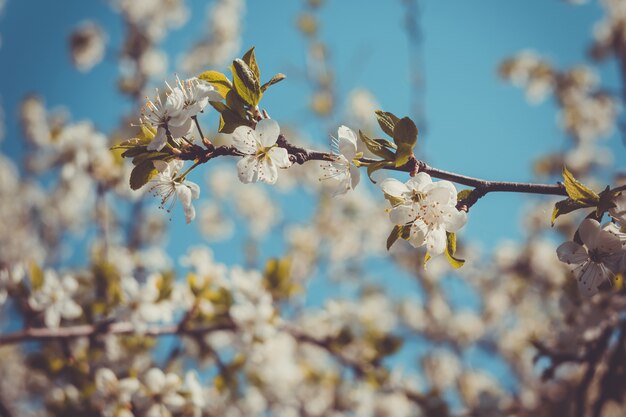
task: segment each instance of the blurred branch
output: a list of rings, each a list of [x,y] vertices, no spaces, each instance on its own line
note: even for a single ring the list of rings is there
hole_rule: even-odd
[[[92,325],[82,325],[54,328],[31,328],[8,334],[0,335],[0,345],[14,344],[33,341],[38,341],[66,339],[91,336],[102,334],[132,334],[141,335],[149,337],[157,337],[166,335],[181,334],[193,335],[209,333],[221,330],[231,330],[235,327],[230,323],[216,324],[192,328],[177,324],[155,325],[140,329],[130,322],[117,322],[112,324],[107,323],[103,325],[96,324]]]

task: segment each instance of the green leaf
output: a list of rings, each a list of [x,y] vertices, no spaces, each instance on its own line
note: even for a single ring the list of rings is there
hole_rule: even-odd
[[[130,185],[131,189],[136,190],[140,188],[148,182],[152,178],[158,173],[151,160],[145,160],[137,165],[132,171],[130,177]]]
[[[260,101],[262,94],[259,80],[254,72],[242,59],[235,59],[231,68],[233,76],[234,86],[237,93],[249,106],[253,107],[257,106]]]
[[[595,192],[578,181],[573,176],[566,167],[563,167],[563,172],[564,184],[567,193],[570,198],[575,201],[586,204],[590,206],[595,205],[599,202],[599,196]]]
[[[247,125],[247,121],[240,116],[236,111],[234,111],[222,103],[218,103],[222,106],[214,106],[219,113],[221,114],[220,119],[218,132],[223,133],[231,133],[238,127],[243,125]],[[213,104],[219,104],[217,103],[210,103]]]
[[[418,130],[412,119],[405,117],[396,122],[393,131],[393,139],[398,148],[396,153],[395,166],[398,167],[406,164],[413,155],[413,149],[417,141]]]
[[[381,110],[375,111],[379,125],[384,132],[391,137],[393,137],[393,131],[396,123],[400,119],[393,114],[389,112],[385,112]]]
[[[395,153],[385,147],[384,143],[379,142],[368,137],[361,131],[359,129],[359,137],[366,146],[370,152],[377,156],[389,161],[395,161]],[[387,141],[383,141],[386,142],[390,144],[391,143]]]
[[[200,79],[206,81],[212,85],[217,91],[221,96],[225,98],[229,91],[233,90],[233,86],[230,80],[222,73],[215,71],[207,71],[197,76]]]
[[[143,137],[137,137],[135,138],[131,138],[111,147],[110,150],[119,149],[129,149],[141,146],[145,146],[151,142],[151,138]]]
[[[367,166],[367,172],[368,176],[372,182],[372,183],[376,183],[371,176],[374,172],[383,168],[393,166],[393,162],[385,161],[379,161],[371,163]]]
[[[285,79],[286,77],[283,73],[279,73],[274,76],[267,82],[261,86],[261,92],[264,93],[267,89],[269,87]]]
[[[260,80],[260,70],[257,63],[255,54],[254,49],[256,48],[252,47],[246,52],[242,58],[243,61],[245,62],[255,75],[257,80]]]
[[[456,252],[457,247],[456,242],[456,237],[455,233],[446,232],[447,237],[447,241],[445,253],[447,259],[450,265],[454,268],[459,268],[463,266],[466,260],[459,259],[454,256]]]
[[[388,237],[387,239],[386,246],[387,250],[391,250],[390,249],[395,242],[401,237],[403,226],[401,225],[395,225]]]
[[[551,225],[553,226],[556,219],[560,216],[574,211],[580,209],[593,206],[582,202],[573,200],[570,198],[565,199],[557,202],[553,210],[551,220]]]
[[[133,165],[139,165],[145,161],[160,160],[170,161],[173,157],[172,155],[165,152],[142,152],[135,156],[132,161]]]

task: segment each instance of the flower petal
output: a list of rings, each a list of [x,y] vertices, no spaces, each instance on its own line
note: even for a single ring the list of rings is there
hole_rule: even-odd
[[[280,134],[280,129],[279,125],[275,120],[271,119],[261,119],[257,124],[255,130],[258,142],[262,146],[267,148],[275,144]]]
[[[414,191],[424,192],[426,187],[432,183],[432,178],[427,173],[423,172],[419,172],[413,177],[409,179],[406,183],[406,185],[409,191],[416,190]]]
[[[404,193],[409,192],[408,187],[403,183],[393,178],[389,178],[382,180],[379,184],[379,186],[385,194],[395,197],[400,198],[402,197]]]
[[[258,167],[258,180],[264,182],[268,184],[273,184],[276,182],[278,174],[277,173],[277,169],[276,165],[271,158],[265,158],[259,162]]]
[[[453,206],[447,206],[442,208],[443,221],[442,222],[444,227],[447,232],[456,232],[462,228],[466,224],[467,220],[467,212],[458,210]]]
[[[390,212],[390,219],[393,224],[398,225],[403,225],[414,221],[417,216],[417,207],[412,204],[410,205],[400,205],[394,208]]]
[[[423,221],[418,219],[411,225],[409,242],[412,246],[417,248],[421,246],[425,243],[426,235],[428,232],[428,227]]]
[[[605,269],[602,268],[601,265],[594,262],[589,262],[583,266],[578,276],[578,285],[579,289],[583,295],[589,297],[598,292],[598,287],[602,282],[603,280],[608,278],[605,273]]]
[[[238,176],[240,181],[245,184],[257,181],[258,165],[258,161],[256,157],[252,155],[243,157],[237,164]]]
[[[557,249],[557,255],[560,261],[569,264],[579,265],[588,260],[589,258],[587,251],[584,247],[573,241],[568,241],[560,245]]]
[[[585,219],[580,225],[578,231],[580,237],[582,241],[588,249],[596,249],[596,238],[600,230],[600,224],[596,220],[590,219]]]
[[[438,202],[443,205],[456,205],[457,195],[456,189],[452,183],[448,181],[438,181],[426,187],[427,192],[429,199],[435,202]]]
[[[338,145],[340,153],[345,156],[348,161],[352,161],[356,154],[357,148],[357,141],[355,133],[347,127],[342,125],[338,129]]]
[[[436,228],[438,229],[431,230],[426,237],[426,242],[429,255],[438,255],[443,253],[446,247],[447,238],[444,228]]]
[[[147,145],[147,150],[152,151],[160,151],[165,145],[167,141],[166,131],[165,128],[160,126],[157,130],[156,134],[152,141]]]
[[[231,136],[233,141],[233,144],[237,150],[243,153],[248,155],[252,155],[256,153],[257,147],[257,142],[255,132],[250,127],[246,126],[238,126],[233,132]]]
[[[144,383],[145,385],[151,393],[160,393],[163,389],[165,385],[165,375],[160,369],[156,368],[150,368],[145,375]]]
[[[275,165],[280,168],[288,168],[293,163],[289,160],[289,156],[287,150],[276,146],[271,148],[268,152],[268,155],[272,160]]]
[[[184,181],[182,185],[185,185],[190,189],[192,198],[194,199],[198,199],[200,194],[200,188],[196,183],[188,181]]]
[[[357,166],[351,165],[350,166],[349,170],[351,181],[351,188],[354,190],[358,184],[360,180],[360,171]]]

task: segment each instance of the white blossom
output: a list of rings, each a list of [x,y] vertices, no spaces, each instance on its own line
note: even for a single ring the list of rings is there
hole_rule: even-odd
[[[43,281],[40,288],[35,288],[28,300],[30,307],[36,311],[42,311],[44,314],[44,321],[47,327],[54,328],[58,327],[62,318],[67,319],[74,319],[79,317],[82,313],[82,308],[72,298],[78,290],[78,283],[71,275],[65,275],[60,281],[55,272],[51,270],[46,270],[43,277]]]
[[[286,149],[279,147],[276,143],[280,133],[280,128],[277,122],[271,119],[264,119],[258,122],[254,130],[247,126],[240,126],[236,128],[232,135],[233,142],[236,149],[245,155],[237,164],[239,178],[241,182],[246,183],[261,181],[270,184],[274,184],[277,179],[277,168],[288,168],[291,164]]]
[[[609,208],[609,213],[620,225],[622,229],[626,229],[626,193],[621,193],[616,197],[612,201],[616,206],[610,209]]]
[[[558,258],[569,265],[575,265],[574,271],[577,277],[579,289],[585,296],[590,296],[598,292],[598,287],[606,280],[610,280],[614,273],[609,268],[621,259],[621,252],[622,245],[619,238],[612,233],[601,229],[600,224],[594,219],[585,219],[579,227],[578,232],[583,245],[573,241],[564,242],[557,249]]]
[[[143,379],[144,385],[140,402],[146,410],[144,416],[151,417],[169,417],[184,406],[186,402],[185,398],[178,392],[182,387],[182,382],[179,376],[173,373],[165,373],[161,370],[157,368],[152,368],[146,372]]]
[[[153,163],[158,172],[155,178],[149,181],[150,186],[149,191],[155,195],[161,197],[161,202],[160,207],[164,209],[169,213],[178,198],[183,205],[186,222],[189,223],[194,219],[196,214],[194,206],[192,204],[192,199],[199,199],[200,189],[198,185],[192,182],[177,177],[183,166],[184,162],[180,160],[174,160],[168,163],[156,159]],[[170,200],[169,207],[165,207]]]
[[[95,386],[97,393],[97,400],[98,404],[102,410],[105,417],[118,417],[123,410],[130,408],[131,397],[139,390],[140,384],[138,380],[132,377],[119,379],[111,369],[105,368],[101,368],[96,371],[95,378]]]
[[[157,90],[157,95],[154,101],[148,100],[142,115],[144,121],[157,128],[157,131],[152,141],[148,144],[147,149],[151,151],[159,151],[166,145],[168,137],[179,138],[188,133],[192,125],[192,120],[184,110],[185,97],[183,92],[180,88],[170,89],[164,103]]]
[[[428,174],[421,172],[403,184],[399,181],[391,178],[382,181],[380,186],[384,193],[394,201],[390,214],[390,219],[394,225],[411,225],[410,237],[409,241],[415,248],[426,244],[430,255],[442,254],[446,246],[446,232],[457,232],[466,222],[467,218],[466,213],[456,208],[457,198],[457,193],[453,184],[448,181],[433,182]]]
[[[355,133],[346,126],[340,126],[338,130],[338,137],[333,139],[332,143],[334,160],[321,165],[324,173],[320,180],[328,180],[333,181],[334,195],[344,194],[350,190],[355,188],[360,179],[360,173],[358,168],[353,163],[354,158],[357,157],[357,141]]]

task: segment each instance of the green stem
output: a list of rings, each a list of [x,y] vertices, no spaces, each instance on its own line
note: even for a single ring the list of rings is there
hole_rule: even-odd
[[[176,181],[180,181],[184,180],[187,175],[194,169],[202,163],[199,161],[195,161],[195,163],[182,174],[178,176],[175,180]]]

